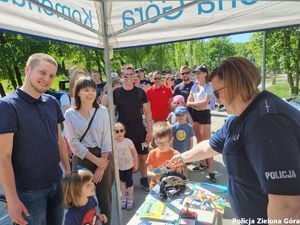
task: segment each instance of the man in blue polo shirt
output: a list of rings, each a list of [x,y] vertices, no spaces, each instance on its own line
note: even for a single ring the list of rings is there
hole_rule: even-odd
[[[172,158],[171,162],[189,162],[210,157],[221,153],[228,172],[229,179],[228,186],[228,195],[230,204],[238,223],[243,224],[299,224],[300,219],[300,115],[298,111],[278,97],[267,91],[260,92],[258,88],[261,78],[259,71],[248,59],[241,57],[232,57],[223,61],[210,75],[211,83],[218,101],[223,104],[231,115],[219,131],[208,140],[201,142],[191,150]]]
[[[62,192],[60,184],[62,173],[59,163],[61,161],[66,173],[70,173],[70,168],[60,126],[64,119],[58,103],[51,95],[44,94],[51,86],[56,75],[57,69],[57,64],[51,56],[42,53],[38,53],[30,56],[25,67],[26,78],[23,86],[10,95],[0,99],[0,178],[1,184],[8,202],[8,210],[12,220],[17,224],[44,225],[58,225],[62,224],[63,215],[62,198]]]

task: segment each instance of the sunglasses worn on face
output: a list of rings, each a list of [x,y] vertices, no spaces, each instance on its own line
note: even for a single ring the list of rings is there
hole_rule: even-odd
[[[184,103],[182,102],[173,102],[173,104],[178,105]]]
[[[152,79],[156,80],[161,80],[163,78],[159,77],[156,77]]]
[[[124,74],[124,78],[127,78],[132,77],[130,78],[134,77],[134,74]]]
[[[123,133],[125,131],[122,129],[118,130],[116,130],[117,135],[119,133]]]
[[[191,72],[182,72],[181,75],[186,75],[190,73]]]
[[[223,90],[226,86],[225,86],[221,88],[217,90],[216,90],[213,92],[217,99],[219,99],[220,95],[219,96],[219,92]]]

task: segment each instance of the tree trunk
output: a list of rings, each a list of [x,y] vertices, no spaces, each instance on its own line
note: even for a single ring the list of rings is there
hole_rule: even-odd
[[[89,51],[89,49],[85,48],[84,47],[84,52],[86,64],[86,69],[87,71],[91,71],[91,59]]]
[[[1,82],[0,83],[0,93],[1,97],[7,96],[6,95],[6,94]]]
[[[284,30],[283,34],[284,40],[284,47],[283,45],[284,53],[284,62],[286,70],[287,75],[287,79],[290,87],[290,91],[291,95],[294,95],[294,83],[292,71],[290,62],[291,44],[290,35],[290,31],[288,30]]]
[[[103,63],[104,66],[105,64],[104,55],[103,54],[99,54],[100,58]],[[105,65],[103,68],[103,72],[102,75],[103,73],[106,78],[106,76]]]
[[[63,73],[67,76],[65,77],[69,77],[68,71],[67,71],[65,66],[65,62],[66,61],[62,60],[62,67]]]
[[[14,74],[13,71],[9,65],[7,65],[6,69],[10,80],[12,85],[13,85],[13,88],[16,89],[17,88],[17,84],[13,74]]]
[[[100,58],[99,50],[94,49],[96,50],[94,50],[96,56],[96,60],[97,68],[98,72],[100,72],[100,78],[101,82],[103,81],[102,74],[103,76],[104,67],[101,65]]]
[[[23,82],[22,84],[21,74],[19,69],[17,65],[14,65],[14,69],[15,71],[16,77],[18,84],[18,86],[22,86]]]

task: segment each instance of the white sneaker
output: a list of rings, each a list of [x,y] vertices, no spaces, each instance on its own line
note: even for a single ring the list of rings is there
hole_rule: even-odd
[[[122,209],[126,209],[127,201],[127,199],[125,198],[121,198],[121,207]]]
[[[126,210],[127,209],[128,210],[132,210],[133,208],[133,200],[128,199],[127,202]]]

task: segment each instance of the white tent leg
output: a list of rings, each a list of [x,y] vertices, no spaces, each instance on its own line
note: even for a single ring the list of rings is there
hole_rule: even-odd
[[[118,151],[116,147],[114,127],[115,122],[115,118],[113,100],[113,95],[111,73],[110,55],[109,52],[110,51],[109,46],[108,25],[107,21],[106,2],[95,2],[95,5],[98,5],[98,9],[100,8],[101,12],[98,15],[99,24],[101,24],[103,36],[104,52],[105,67],[106,75],[106,80],[108,88],[108,105],[110,122],[111,126],[110,131],[111,132],[113,157],[114,171],[115,182],[116,198],[116,202],[118,217],[118,224],[123,225],[120,197],[121,197],[120,186],[119,174],[118,159]]]
[[[261,71],[262,77],[262,90],[265,90],[266,88],[266,84],[265,86],[266,80],[266,31],[263,31],[263,42],[262,57],[262,67]]]

